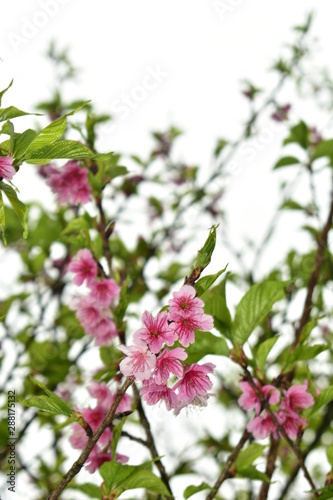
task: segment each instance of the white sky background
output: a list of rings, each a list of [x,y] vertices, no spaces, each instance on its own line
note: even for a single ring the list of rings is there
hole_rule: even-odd
[[[162,0],[158,1],[146,0],[100,1],[75,0],[31,1],[2,1],[2,26],[0,52],[0,89],[5,88],[13,77],[14,85],[3,101],[4,106],[12,104],[26,111],[33,110],[37,101],[49,99],[54,88],[53,71],[44,56],[50,41],[54,38],[62,47],[69,46],[73,64],[81,69],[77,83],[67,87],[66,100],[80,98],[91,99],[99,111],[114,114],[118,119],[112,132],[105,128],[100,141],[101,149],[146,156],[152,144],[149,134],[150,130],[163,130],[174,124],[187,133],[178,140],[176,148],[180,158],[189,163],[195,162],[208,171],[214,146],[218,137],[237,138],[241,124],[249,115],[246,100],[241,94],[240,79],[247,78],[262,88],[272,87],[276,80],[266,71],[280,54],[282,45],[294,41],[291,26],[303,23],[308,12],[315,8],[316,16],[313,31],[319,38],[321,53],[317,58],[332,68],[333,31],[332,24],[333,4],[325,0],[272,1],[264,0],[225,0],[224,5],[230,5],[229,11],[219,15],[212,0]],[[261,150],[250,163],[240,158],[240,173],[231,180],[225,202],[236,243],[246,233],[257,239],[276,208],[278,201],[276,183],[267,173],[278,157],[281,140],[285,136],[283,131],[274,135],[274,139]],[[164,75],[156,87],[124,118],[113,104],[141,84],[152,68],[159,68]],[[24,202],[40,196],[45,203],[49,203],[49,191],[40,191],[40,182],[31,175],[33,167],[23,167],[15,179]],[[293,111],[295,120],[311,117],[316,124],[310,105],[302,110]],[[215,267],[220,268],[229,261],[229,270],[233,263],[226,250]],[[33,23],[30,39],[15,41],[13,35],[26,37],[27,23]],[[208,233],[205,226],[201,239],[193,248],[198,248]],[[200,423],[202,415],[193,417],[193,428]],[[55,6],[52,14],[45,14],[51,3]],[[278,255],[283,245],[289,243],[287,237],[277,250]],[[11,278],[1,277],[2,282]]]

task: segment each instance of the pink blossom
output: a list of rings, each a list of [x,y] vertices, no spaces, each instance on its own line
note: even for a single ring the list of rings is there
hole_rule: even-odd
[[[3,157],[5,156],[1,156],[0,159],[0,180],[5,179],[11,181],[13,177],[16,173],[16,169],[13,165],[13,159],[9,156]]]
[[[278,122],[282,122],[288,119],[288,114],[291,108],[291,104],[287,104],[283,106],[278,106],[275,111],[271,116],[272,119]]]
[[[118,335],[118,331],[115,322],[111,319],[107,317],[102,317],[98,323],[88,331],[91,335],[95,337],[95,345],[110,345],[113,341]]]
[[[74,449],[83,449],[87,443],[88,437],[85,432],[83,428],[77,423],[76,422],[72,424],[72,433],[69,439],[69,441]]]
[[[121,361],[119,366],[122,373],[127,377],[132,376],[139,380],[146,380],[151,377],[151,373],[155,366],[156,362],[156,357],[149,349],[146,343],[136,338],[133,345],[129,346],[119,345],[117,348],[128,356]]]
[[[111,392],[107,385],[103,382],[99,383],[100,382],[92,381],[88,389],[89,392],[92,397],[97,399],[97,402],[98,406],[103,407],[103,409],[107,409],[111,406],[113,399],[112,393]]]
[[[169,300],[169,312],[172,320],[176,320],[179,316],[187,318],[193,315],[203,314],[203,309],[204,303],[200,298],[195,297],[196,291],[193,287],[188,285],[183,285],[179,291],[173,293],[173,299]]]
[[[94,409],[90,409],[88,408],[81,410],[82,415],[85,421],[89,424],[93,431],[97,429],[103,420],[105,415],[105,410],[99,406]],[[69,439],[70,442],[74,449],[83,449],[87,442],[88,438],[83,428],[77,423],[73,423],[72,428],[72,434]],[[105,445],[111,440],[112,436],[111,430],[108,427],[103,433],[99,441],[100,445]]]
[[[276,427],[274,423],[270,414],[263,412],[263,415],[257,416],[247,424],[247,430],[253,434],[254,438],[259,439],[264,439],[272,433],[276,436]]]
[[[76,161],[68,161],[61,169],[57,169],[51,165],[50,165],[42,170],[41,174],[47,178],[47,183],[56,194],[59,202],[61,204],[71,203],[75,205],[82,203],[86,203],[90,201],[90,187],[88,183],[88,173],[87,169],[80,167]]]
[[[178,360],[185,360],[188,356],[183,348],[178,347],[172,350],[164,349],[162,352],[157,358],[156,363],[154,374],[154,378],[155,382],[159,385],[166,384],[171,373],[177,377],[181,377],[183,373],[183,364]]]
[[[97,265],[89,249],[83,249],[79,250],[76,256],[76,260],[71,261],[68,267],[68,271],[75,273],[73,280],[74,284],[81,285],[86,280],[87,284],[91,283],[95,278],[97,274]]]
[[[294,412],[310,407],[314,404],[314,399],[312,395],[307,392],[308,386],[308,382],[306,381],[302,384],[294,385],[290,387],[287,391],[283,391],[284,393],[284,398],[281,404],[281,409]]]
[[[92,474],[93,473],[98,469],[106,462],[111,461],[111,452],[101,451],[97,445],[95,445],[95,446],[91,452],[87,461],[86,462],[85,468],[88,472]]]
[[[138,339],[147,343],[152,353],[158,353],[162,347],[163,343],[164,343],[170,346],[173,345],[177,337],[174,331],[170,327],[168,321],[169,316],[167,312],[165,311],[157,314],[156,318],[153,317],[152,314],[147,311],[145,311],[142,317],[142,320],[145,326],[145,328],[138,330],[134,335],[134,339]]]
[[[258,416],[262,408],[260,400],[250,383],[243,381],[239,383],[242,390],[242,394],[238,400],[239,405],[246,411],[250,410],[255,409]],[[257,381],[254,380],[258,388],[263,394],[264,398],[271,404],[275,404],[279,402],[280,398],[280,393],[277,388],[271,385],[267,385],[260,387]]]
[[[288,413],[284,411],[280,411],[276,416],[279,423],[283,428],[290,439],[296,439],[299,430],[301,426],[307,425],[307,422],[296,413],[292,412]]]
[[[89,424],[93,431],[97,429],[102,422],[105,416],[105,410],[101,406],[97,406],[97,407],[93,409],[87,408],[81,410],[82,415],[85,421]],[[108,427],[103,433],[98,442],[102,445],[106,445],[112,438],[112,433]]]
[[[144,386],[140,393],[144,400],[150,405],[154,405],[163,400],[165,403],[167,410],[170,410],[177,407],[179,403],[179,399],[177,395],[173,389],[169,388],[165,385],[159,385],[154,382],[150,381],[144,381]]]
[[[212,316],[204,314],[197,314],[190,317],[177,317],[177,320],[171,323],[170,326],[178,337],[179,341],[184,347],[188,347],[192,343],[195,341],[195,334],[194,330],[196,329],[204,331],[207,330],[211,330],[213,327],[213,320]]]
[[[112,299],[119,297],[120,288],[113,279],[103,279],[103,280],[91,282],[89,286],[95,301],[98,307],[108,307],[111,305]]]
[[[173,388],[174,390],[178,389],[178,395],[181,400],[189,404],[196,396],[205,396],[208,390],[212,388],[212,383],[208,376],[208,373],[213,373],[215,366],[211,363],[206,363],[202,365],[195,363],[194,364],[186,366],[182,378],[175,384]]]
[[[178,416],[182,409],[189,406],[192,407],[198,407],[202,408],[207,406],[207,402],[210,396],[214,396],[214,394],[212,393],[208,393],[203,396],[201,396],[197,395],[190,403],[184,402],[186,401],[181,401],[178,405],[174,410],[175,417],[176,416]]]

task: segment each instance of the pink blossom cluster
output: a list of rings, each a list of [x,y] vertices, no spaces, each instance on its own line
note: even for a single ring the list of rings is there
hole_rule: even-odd
[[[13,165],[13,160],[10,156],[6,156],[6,157],[1,156],[0,159],[0,180],[5,179],[11,181],[16,172],[16,170],[14,166]]]
[[[101,383],[93,382],[89,388],[90,395],[97,400],[97,404],[95,408],[86,408],[78,410],[82,415],[84,419],[90,426],[93,432],[97,429],[103,420],[106,414],[113,402],[116,394],[113,395],[105,383]],[[112,432],[110,428],[106,428],[102,435],[90,454],[86,464],[86,469],[91,473],[95,472],[103,463],[112,460],[111,452]],[[77,423],[72,423],[72,434],[69,440],[73,448],[78,449],[84,449],[88,441],[88,437],[84,429]],[[117,414],[131,410],[131,399],[129,395],[125,394],[122,398],[117,408]],[[116,453],[116,461],[123,463],[128,462],[128,457],[120,454]]]
[[[256,385],[270,405],[279,405],[277,409],[273,413],[277,422],[284,430],[290,439],[296,439],[299,430],[307,425],[307,421],[299,415],[299,412],[306,408],[311,407],[314,403],[314,398],[308,391],[308,384],[306,380],[303,384],[297,384],[292,386],[287,390],[283,390],[281,399],[281,393],[274,385],[266,385],[262,386],[255,380]],[[274,422],[270,413],[263,409],[259,398],[254,389],[249,382],[244,381],[240,383],[242,394],[238,400],[239,405],[245,410],[255,410],[256,416],[247,424],[247,430],[252,433],[256,439],[263,439],[268,437],[271,433],[277,438],[279,430]]]
[[[126,376],[142,381],[143,387],[140,394],[148,404],[153,405],[164,400],[167,410],[173,409],[177,415],[181,409],[188,405],[206,406],[209,395],[208,391],[213,387],[208,375],[213,372],[214,367],[213,363],[183,365],[182,361],[188,357],[183,347],[167,348],[173,346],[176,341],[187,348],[195,339],[195,329],[202,330],[209,330],[213,328],[213,318],[203,312],[204,302],[196,296],[196,291],[192,286],[184,285],[179,291],[174,293],[172,298],[169,302],[169,311],[161,311],[155,318],[146,310],[141,318],[145,327],[134,333],[133,345],[127,346],[120,345],[119,349],[127,356],[120,362],[120,370]],[[170,377],[175,377],[179,380],[172,386]]]
[[[57,168],[51,164],[43,166],[40,170],[41,175],[46,178],[46,182],[57,196],[58,202],[61,204],[65,204],[69,203],[77,206],[80,203],[84,204],[90,201],[90,187],[88,181],[88,173],[87,169],[80,167],[76,161],[69,161],[61,168]]]
[[[86,333],[95,337],[95,341],[96,345],[109,345],[117,336],[117,328],[111,312],[110,307],[119,296],[120,288],[113,279],[105,279],[97,280],[97,264],[88,248],[78,251],[76,259],[71,261],[68,267],[69,271],[75,274],[73,282],[78,285],[82,285],[85,281],[89,289],[89,295],[79,297],[73,302],[72,307],[76,312],[76,315],[84,329]]]

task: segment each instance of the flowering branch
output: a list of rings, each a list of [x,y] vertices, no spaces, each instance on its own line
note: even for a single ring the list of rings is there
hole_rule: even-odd
[[[116,396],[110,408],[99,427],[96,430],[93,435],[89,438],[87,443],[79,458],[73,464],[69,471],[65,474],[60,482],[48,498],[48,500],[56,500],[68,484],[80,471],[87,460],[91,452],[106,428],[110,426],[114,417],[117,408],[122,398],[129,387],[133,384],[133,378],[128,378],[124,383],[122,387],[118,389]]]
[[[214,499],[220,487],[225,480],[229,478],[229,471],[231,466],[237,457],[239,453],[249,438],[251,434],[246,430],[245,430],[240,439],[237,445],[229,456],[224,467],[223,468],[217,480],[213,486],[214,490],[210,492],[206,498],[206,500],[210,500]]]
[[[248,367],[243,366],[246,378],[260,402],[263,408],[266,410],[279,433],[287,442],[291,449],[292,449],[298,460],[300,467],[303,471],[305,477],[313,490],[316,490],[316,487],[306,466],[301,452],[299,448],[292,440],[288,435],[283,426],[279,422],[275,414],[271,409],[268,400],[267,401],[263,392],[262,392],[253,379],[251,374],[247,368]],[[315,493],[314,496],[318,497],[319,495]]]

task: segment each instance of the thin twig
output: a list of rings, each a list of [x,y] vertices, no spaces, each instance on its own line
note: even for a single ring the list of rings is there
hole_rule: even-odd
[[[135,384],[133,386],[133,390],[136,403],[136,408],[139,414],[140,421],[145,431],[147,439],[147,447],[149,448],[152,458],[155,459],[159,456],[152,433],[149,422],[146,416],[141,400],[139,391]],[[162,461],[159,459],[154,462],[159,471],[161,478],[165,485],[168,489],[173,499],[174,498],[169,482],[169,478]]]
[[[229,471],[231,466],[237,457],[239,453],[243,447],[250,436],[249,432],[245,430],[242,435],[238,443],[234,449],[230,454],[218,478],[213,487],[213,491],[210,492],[206,498],[206,500],[213,500],[218,492],[219,489],[222,484],[229,476]]]
[[[333,223],[333,190],[331,196],[330,210],[324,227],[322,232],[318,238],[318,246],[314,261],[313,270],[312,270],[307,288],[307,293],[303,309],[302,315],[295,333],[295,338],[293,344],[292,349],[294,351],[299,342],[303,329],[310,318],[312,307],[312,301],[314,290],[319,278],[321,268],[324,262],[324,256],[328,243],[328,235]]]

